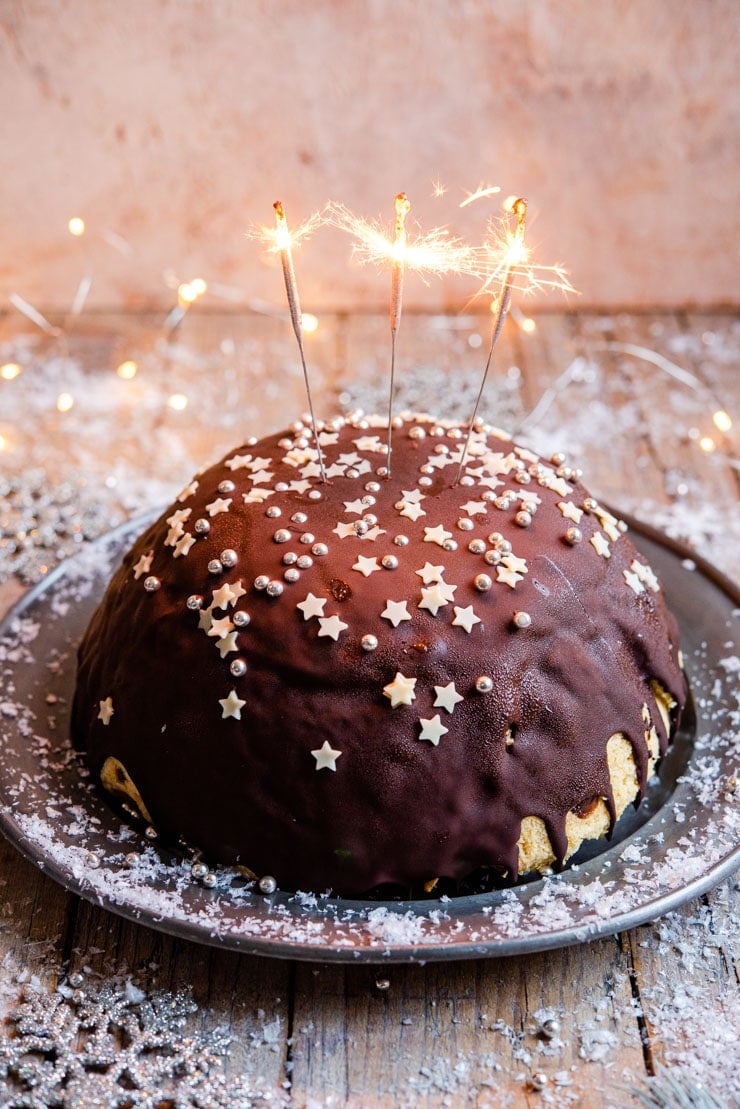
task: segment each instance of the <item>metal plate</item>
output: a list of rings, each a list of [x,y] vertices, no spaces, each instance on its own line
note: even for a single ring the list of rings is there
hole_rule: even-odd
[[[91,544],[29,593],[0,626],[0,826],[10,842],[65,888],[122,916],[187,939],[256,954],[320,961],[409,962],[512,955],[577,943],[644,923],[709,890],[740,865],[740,812],[732,780],[737,776],[737,745],[732,726],[736,702],[731,622],[740,603],[738,591],[709,565],[640,523],[630,521],[633,540],[653,564],[681,627],[682,643],[697,712],[696,735],[679,738],[641,808],[619,824],[614,840],[592,858],[580,856],[560,874],[503,891],[451,899],[398,902],[345,901],[305,894],[263,896],[233,870],[217,869],[217,886],[208,890],[190,878],[190,861],[164,850],[121,821],[90,782],[84,762],[68,745],[68,722],[74,688],[76,648],[115,564],[153,516],[134,521]]]

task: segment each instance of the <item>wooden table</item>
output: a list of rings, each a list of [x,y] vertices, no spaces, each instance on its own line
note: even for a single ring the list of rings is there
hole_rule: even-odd
[[[67,894],[3,842],[0,846],[2,997],[11,1009],[25,979],[50,992],[71,975],[127,977],[143,990],[191,988],[199,1008],[192,1026],[208,1029],[225,1022],[235,1037],[225,1069],[250,1076],[256,1105],[262,1095],[294,1106],[626,1105],[628,1085],[641,1085],[661,1069],[709,1088],[728,1105],[738,1096],[738,1046],[737,888],[735,879],[655,924],[578,946],[530,956],[421,966],[350,966],[272,961],[188,943],[128,922]],[[252,433],[271,430],[307,407],[290,328],[282,318],[209,314],[193,310],[167,344],[159,320],[140,316],[81,317],[61,339],[35,333],[16,315],[0,320],[0,363],[18,361],[25,369],[14,381],[0,377],[0,466],[9,478],[41,465],[54,485],[69,477],[87,503],[97,500],[111,525],[148,504],[166,502],[192,471]],[[565,444],[597,496],[688,539],[726,574],[737,573],[738,437],[717,412],[739,413],[740,321],[730,313],[537,314],[533,331],[521,314],[508,320],[482,412],[547,453]],[[487,316],[418,316],[406,314],[398,336],[399,407],[428,407],[465,418],[469,415],[488,345]],[[384,408],[389,344],[387,317],[325,315],[306,341],[318,412],[328,414],[341,404]],[[0,583],[0,613],[22,594],[24,584],[8,574]],[[536,1013],[555,1014],[561,1031],[550,1041],[537,1032]],[[129,381],[116,375],[115,366],[135,357],[139,372]],[[75,405],[65,413],[56,404],[60,393],[70,393]],[[531,1088],[536,1071],[550,1079],[542,1093]]]

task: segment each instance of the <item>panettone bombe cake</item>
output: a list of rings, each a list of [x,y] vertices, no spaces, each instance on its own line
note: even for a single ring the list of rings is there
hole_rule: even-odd
[[[560,455],[546,461],[482,424],[474,431],[458,481],[466,429],[428,416],[406,415],[395,420],[392,476],[387,477],[385,420],[351,416],[319,426],[327,480],[323,482],[309,425],[298,422],[285,432],[249,442],[197,477],[127,553],[81,643],[73,732],[104,788],[135,807],[166,843],[184,840],[211,861],[242,865],[255,875],[273,875],[281,888],[359,895],[388,882],[417,892],[441,879],[460,881],[482,868],[502,882],[564,861],[584,840],[607,835],[626,806],[640,798],[653,767],[675,731],[686,694],[675,625],[653,572],[612,514],[594,500]]]

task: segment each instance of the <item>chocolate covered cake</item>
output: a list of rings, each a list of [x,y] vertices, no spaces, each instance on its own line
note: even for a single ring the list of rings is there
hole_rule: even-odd
[[[586,839],[608,835],[620,813],[639,796],[675,730],[686,695],[676,628],[655,576],[614,516],[594,500],[560,455],[545,461],[483,424],[474,432],[458,479],[466,429],[420,414],[396,419],[392,476],[387,476],[384,420],[351,416],[323,425],[319,437],[327,479],[324,483],[309,426],[299,422],[280,434],[248,442],[199,475],[135,544],[114,576],[81,644],[73,723],[75,739],[105,789],[135,807],[166,843],[183,839],[210,860],[241,865],[256,876],[274,875],[280,888],[362,894],[387,882],[415,891],[484,871],[505,882],[564,861]]]

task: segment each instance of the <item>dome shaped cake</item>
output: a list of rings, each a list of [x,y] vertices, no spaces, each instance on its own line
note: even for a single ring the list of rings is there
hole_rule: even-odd
[[[384,420],[350,415],[320,426],[327,481],[322,483],[315,444],[305,423],[240,447],[195,478],[127,553],[81,643],[72,730],[106,790],[134,805],[165,842],[183,839],[210,859],[275,876],[279,887],[357,895],[389,882],[417,892],[441,879],[460,881],[482,868],[504,882],[563,861],[586,839],[606,836],[625,807],[636,800],[675,730],[686,695],[676,627],[652,570],[625,534],[626,527],[590,496],[560,455],[546,461],[482,424],[472,434],[460,480],[456,480],[467,429],[421,414],[396,418],[391,477],[387,476]]]

